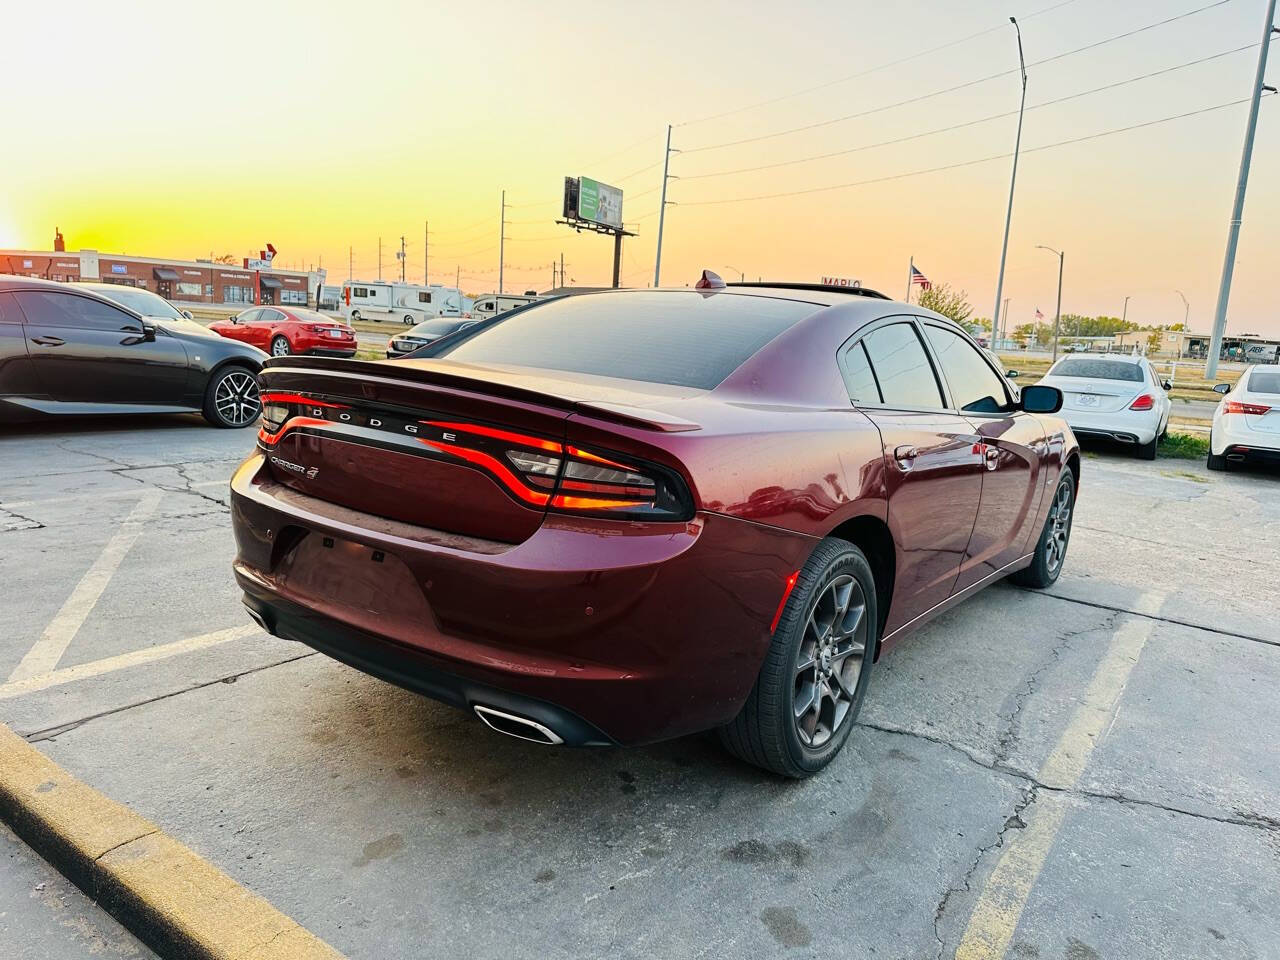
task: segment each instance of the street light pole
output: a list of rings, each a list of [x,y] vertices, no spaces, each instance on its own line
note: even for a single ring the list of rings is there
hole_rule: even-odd
[[[1124,305],[1122,315],[1122,326],[1127,320],[1127,305],[1132,296],[1126,296],[1124,301]]]
[[[1064,258],[1064,251],[1059,251],[1045,245],[1037,245],[1037,249],[1045,249],[1059,257],[1059,267],[1056,310],[1054,328],[1053,362],[1056,362],[1058,351],[1059,328],[1061,312],[1061,300]]]
[[[1265,85],[1265,71],[1271,37],[1274,32],[1280,32],[1274,25],[1276,0],[1269,0],[1265,19],[1243,149],[1218,296],[1215,312],[1214,324],[1205,371],[1205,379],[1210,380],[1215,378],[1226,322],[1226,313],[1229,300],[1244,202],[1247,187],[1261,96],[1264,90],[1276,91]]]
[[[1017,23],[1016,18],[1011,16],[1009,21],[1016,27],[1021,79],[1021,97],[1008,202],[993,316],[993,330],[999,318],[1013,203],[1025,103],[1027,76],[1021,40],[1020,28]]]
[[[659,219],[655,258],[654,288],[660,286],[660,274],[665,212],[668,202],[666,198],[668,181],[672,178],[669,173],[669,162],[671,154],[678,151],[673,151],[670,145],[672,127],[669,123],[666,135],[666,143],[664,152],[663,173],[659,212]]]
[[[740,274],[740,278],[739,282],[744,284],[745,280],[745,276],[744,272],[735,267],[726,264],[726,269]]]
[[[1184,320],[1183,329],[1186,333],[1189,320],[1189,302],[1181,290],[1175,290],[1182,300],[1184,304]]]

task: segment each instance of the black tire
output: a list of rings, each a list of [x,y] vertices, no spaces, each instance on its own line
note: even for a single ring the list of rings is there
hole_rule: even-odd
[[[257,423],[261,410],[255,371],[239,364],[232,364],[220,368],[211,376],[206,388],[202,412],[205,419],[213,426],[223,428],[242,428]]]
[[[404,315],[403,320],[404,324],[411,327],[414,323],[414,318],[410,315]]]
[[[1209,449],[1206,462],[1208,470],[1213,471],[1225,471],[1227,468],[1227,461],[1224,455],[1215,455],[1212,451],[1213,439],[1211,433],[1209,441]]]
[[[1009,579],[1020,585],[1040,589],[1047,588],[1056,582],[1065,563],[1074,516],[1075,496],[1075,477],[1068,468],[1062,474],[1055,488],[1049,511],[1041,536],[1037,542],[1031,565],[1011,575]],[[1058,538],[1054,535],[1059,532],[1058,519],[1060,515],[1059,506],[1065,488],[1067,514],[1062,538]]]
[[[775,631],[759,675],[739,715],[718,732],[724,747],[738,758],[782,776],[801,779],[820,771],[838,754],[853,727],[869,683],[879,627],[874,577],[864,553],[851,543],[829,537],[819,544],[800,572]],[[809,629],[810,613],[816,613],[815,622],[823,620],[822,609],[831,609],[831,622],[821,630],[826,636],[851,631],[843,643],[824,648],[817,632]],[[797,718],[795,711],[798,693],[817,706]],[[849,597],[842,614],[838,612],[839,597],[847,589]],[[802,669],[800,655],[803,646],[811,666]],[[829,692],[833,682],[841,694],[839,698]],[[824,678],[823,669],[835,671]]]
[[[289,342],[285,336],[278,335],[271,340],[269,353],[273,356],[287,356],[292,352]]]
[[[360,314],[358,310],[353,310],[350,314],[350,322],[355,322],[361,320]]]
[[[1136,448],[1136,454],[1139,459],[1149,461],[1153,461],[1156,459],[1159,437],[1155,436],[1149,443],[1140,445]]]

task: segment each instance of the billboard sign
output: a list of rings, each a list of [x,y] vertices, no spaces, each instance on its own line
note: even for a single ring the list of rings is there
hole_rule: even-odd
[[[583,220],[619,229],[622,227],[622,203],[623,193],[621,189],[584,177],[579,177],[577,216]]]
[[[861,288],[861,280],[849,278],[828,276],[821,277],[821,284],[827,286]]]

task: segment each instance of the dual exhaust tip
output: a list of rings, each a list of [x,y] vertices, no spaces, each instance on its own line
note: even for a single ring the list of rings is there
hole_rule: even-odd
[[[545,725],[528,718],[479,704],[474,704],[473,709],[482,721],[491,729],[497,732],[520,739],[546,745],[561,745],[564,741],[559,735]]]

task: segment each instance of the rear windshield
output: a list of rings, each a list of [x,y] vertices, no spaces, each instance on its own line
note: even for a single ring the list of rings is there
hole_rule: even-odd
[[[439,356],[466,363],[513,365],[705,389],[713,389],[759,349],[796,322],[822,308],[814,303],[721,293],[704,295],[690,290],[570,296],[530,307],[484,328]]]
[[[290,311],[298,320],[307,322],[316,323],[334,324],[342,322],[331,317],[309,309],[293,308],[289,308]]]
[[[1144,378],[1142,369],[1140,364],[1118,361],[1084,358],[1069,358],[1061,361],[1050,371],[1049,375],[1055,376],[1113,380],[1135,382],[1143,382]]]
[[[1256,369],[1249,375],[1248,390],[1255,393],[1272,394],[1280,395],[1280,371]]]
[[[453,332],[462,326],[473,321],[462,318],[453,318],[449,319],[435,319],[419,323],[410,329],[409,335],[443,336]]]

